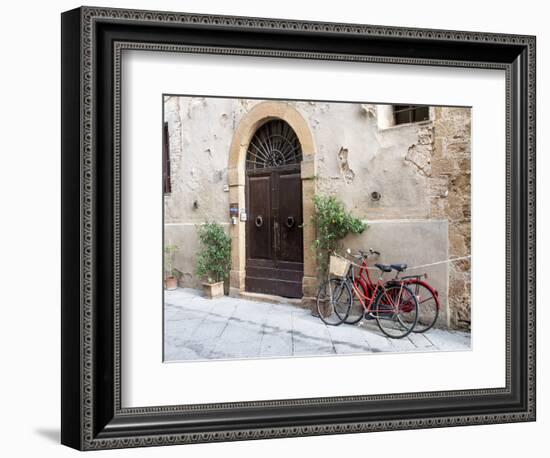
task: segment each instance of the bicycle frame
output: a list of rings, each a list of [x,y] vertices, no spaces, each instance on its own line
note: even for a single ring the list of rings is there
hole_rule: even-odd
[[[373,310],[372,307],[375,300],[381,290],[385,291],[385,284],[382,279],[383,275],[382,270],[376,284],[372,279],[369,272],[369,268],[366,262],[366,258],[363,258],[357,277],[355,274],[355,270],[353,265],[351,265],[347,277],[350,281],[353,293],[358,298],[360,303],[363,308],[365,313],[373,314],[374,313],[387,313],[392,311],[387,309],[379,310]],[[367,295],[362,293],[357,285],[360,285],[363,291],[367,292]],[[402,289],[401,287],[398,298],[398,303],[402,294]],[[386,296],[392,305],[394,301],[390,298]],[[399,272],[393,280],[397,281]],[[399,280],[400,284],[403,285],[403,281]]]
[[[365,312],[368,314],[378,291],[378,284],[375,284],[370,275],[368,267],[366,262],[366,258],[363,258],[357,277],[355,274],[355,270],[353,265],[350,266],[350,272],[347,274],[351,281],[352,290],[359,300]],[[360,285],[362,290],[366,292],[368,296],[362,293],[359,289],[357,285]],[[377,283],[381,283],[380,278]]]

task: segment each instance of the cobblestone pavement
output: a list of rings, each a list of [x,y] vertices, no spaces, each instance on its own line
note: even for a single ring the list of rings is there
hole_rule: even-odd
[[[385,352],[413,352],[470,350],[470,333],[450,330],[433,329],[423,334],[412,333],[403,339],[391,339],[384,336],[374,321],[362,321],[361,325],[326,326],[320,319],[312,315],[310,311],[291,304],[276,304],[228,297],[212,300],[204,298],[199,290],[179,288],[173,291],[165,291],[165,361],[177,361],[250,358],[304,356]]]

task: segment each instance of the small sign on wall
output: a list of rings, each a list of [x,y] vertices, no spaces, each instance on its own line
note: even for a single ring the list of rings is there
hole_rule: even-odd
[[[239,211],[238,204],[236,203],[230,203],[229,208],[229,216],[232,217],[238,217],[239,215]]]

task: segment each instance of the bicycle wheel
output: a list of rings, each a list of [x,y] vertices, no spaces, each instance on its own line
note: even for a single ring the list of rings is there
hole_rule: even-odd
[[[357,324],[362,318],[363,320],[365,310],[358,296],[357,292],[353,290],[352,292],[353,300],[351,308],[347,317],[344,322],[347,324]],[[367,295],[362,284],[357,282],[355,285],[363,298]]]
[[[341,324],[347,317],[351,307],[352,301],[352,293],[348,282],[340,278],[333,278],[325,282],[320,287],[317,296],[317,311],[321,319],[325,324],[335,326]]]
[[[373,307],[378,326],[383,333],[391,338],[402,338],[408,335],[414,328],[417,322],[418,316],[418,303],[411,289],[405,285],[400,283],[396,283],[384,287],[378,294]]]
[[[414,280],[407,284],[413,292],[417,300],[419,309],[418,312],[418,320],[413,332],[418,333],[422,333],[427,331],[433,327],[437,320],[440,308],[439,299],[433,291],[421,282]]]

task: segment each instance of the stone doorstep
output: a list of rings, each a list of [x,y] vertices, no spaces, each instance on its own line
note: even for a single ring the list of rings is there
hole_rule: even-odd
[[[304,308],[308,307],[303,305],[303,300],[301,299],[287,298],[275,295],[264,294],[260,293],[256,293],[241,291],[238,296],[243,299],[262,302],[278,304],[288,304]]]

